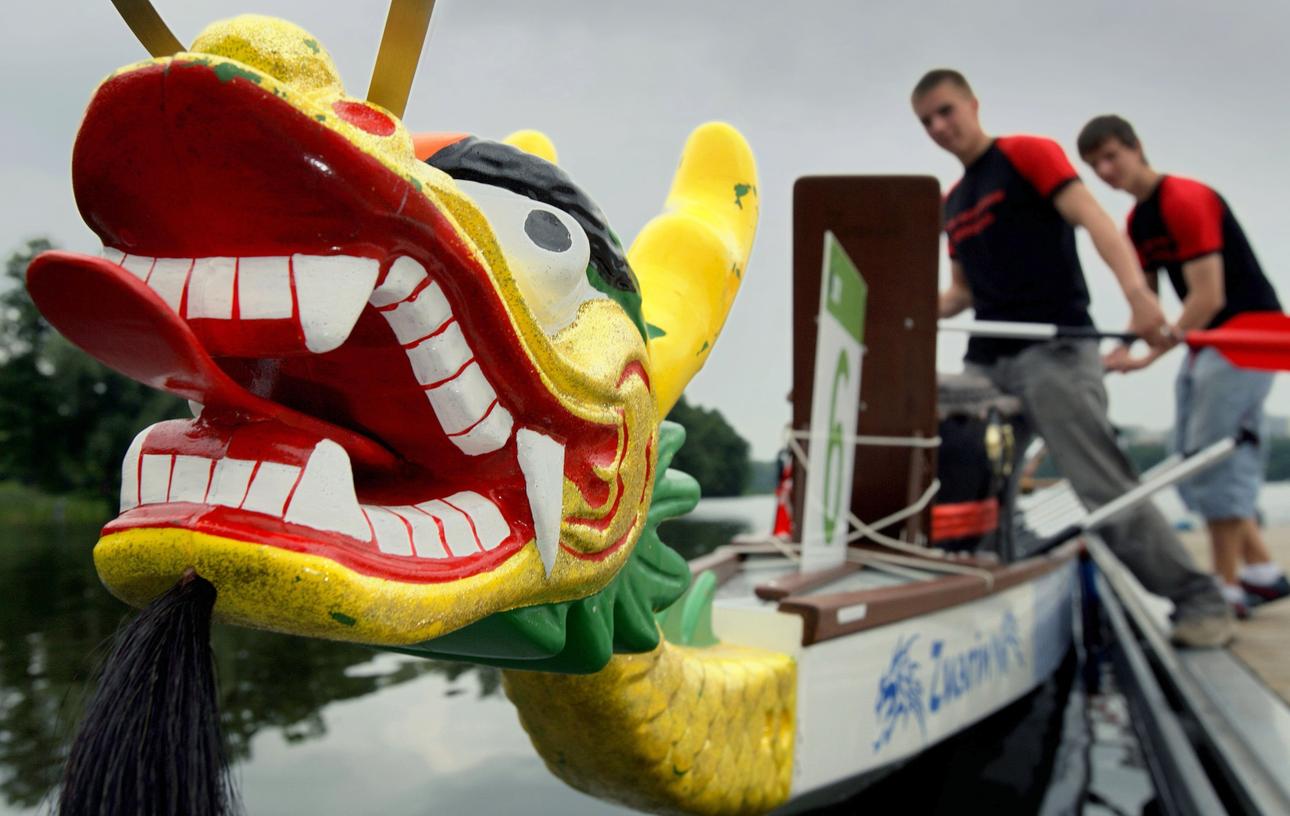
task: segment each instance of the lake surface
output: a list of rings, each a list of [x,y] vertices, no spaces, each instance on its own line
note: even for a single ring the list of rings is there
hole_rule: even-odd
[[[551,776],[532,749],[501,689],[498,671],[463,664],[407,658],[351,646],[218,626],[212,635],[220,673],[224,717],[248,814],[386,814],[511,813],[612,814],[629,812],[576,793]],[[1123,701],[1108,682],[1096,696],[1083,693],[1075,660],[1036,692],[963,737],[953,739],[854,800],[823,812],[840,814],[895,805],[918,812],[961,812],[964,798],[1000,811],[1097,814],[1138,812],[1153,797]],[[71,527],[0,527],[0,789],[0,814],[39,813],[59,773],[60,752],[85,695],[85,681],[110,636],[131,611],[101,588],[89,557],[97,530]],[[663,537],[689,558],[712,549],[738,532],[766,530],[771,518],[771,496],[705,501],[689,519],[664,526]],[[1270,522],[1290,521],[1290,484],[1269,485],[1262,504]],[[1164,510],[1177,516],[1176,500],[1166,496]]]

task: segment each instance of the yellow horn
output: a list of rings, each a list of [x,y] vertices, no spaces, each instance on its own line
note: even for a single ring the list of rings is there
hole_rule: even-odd
[[[550,138],[540,131],[528,129],[513,132],[504,138],[502,142],[525,152],[539,157],[553,164],[558,164],[558,155],[555,147]]]
[[[634,241],[627,257],[641,284],[644,316],[650,336],[651,376],[659,416],[665,416],[706,360],[722,328],[743,277],[754,236],[758,214],[757,175],[752,151],[738,131],[725,123],[708,123],[695,130],[688,140],[662,214],[649,221]]]

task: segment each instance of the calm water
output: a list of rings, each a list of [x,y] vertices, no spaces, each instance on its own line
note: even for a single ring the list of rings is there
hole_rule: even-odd
[[[249,813],[385,814],[510,813],[612,814],[628,812],[575,793],[547,774],[500,689],[497,671],[461,664],[404,658],[355,647],[217,626],[214,633],[226,725]],[[1121,698],[1108,686],[1097,696],[1083,694],[1074,657],[1038,691],[967,735],[942,746],[855,800],[827,811],[838,814],[893,805],[919,812],[962,811],[964,797],[1002,812],[1107,814],[1139,812],[1152,796]],[[94,528],[0,528],[0,778],[0,814],[38,813],[57,777],[60,751],[85,693],[84,679],[109,636],[130,612],[100,587],[88,553],[97,536]],[[664,528],[665,538],[689,557],[706,552],[742,530],[766,528],[770,518],[770,497],[705,502],[691,519]],[[1290,502],[1266,500],[1270,521],[1290,514]],[[1290,498],[1288,486],[1273,485],[1274,498]]]

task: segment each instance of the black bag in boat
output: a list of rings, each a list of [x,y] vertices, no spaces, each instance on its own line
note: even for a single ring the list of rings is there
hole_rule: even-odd
[[[988,551],[1007,554],[1016,480],[1011,478],[1016,454],[1015,443],[1021,408],[1020,400],[1000,393],[986,378],[963,374],[938,374],[938,412],[940,444],[937,471],[940,487],[933,510],[931,540],[934,546],[957,552]]]

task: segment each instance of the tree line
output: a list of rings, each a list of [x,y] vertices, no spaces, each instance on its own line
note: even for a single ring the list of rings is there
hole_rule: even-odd
[[[186,407],[179,398],[151,389],[113,372],[75,348],[51,327],[31,302],[24,284],[27,265],[37,254],[53,247],[47,239],[34,239],[8,256],[5,269],[6,290],[0,296],[0,482],[11,482],[51,494],[76,496],[101,500],[114,506],[119,493],[121,461],[135,434],[152,423],[188,414]]]

